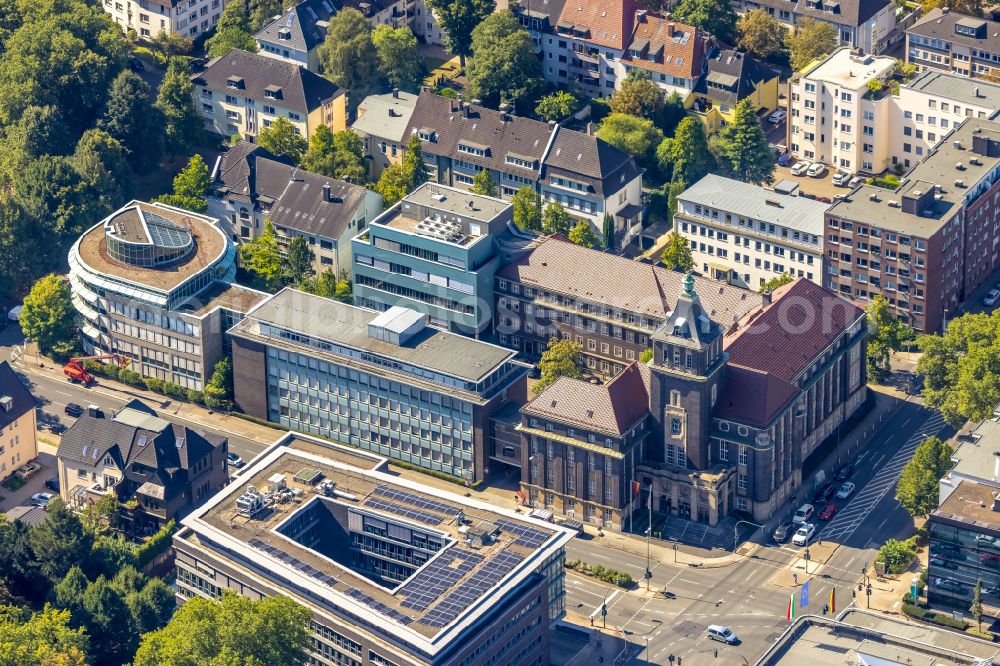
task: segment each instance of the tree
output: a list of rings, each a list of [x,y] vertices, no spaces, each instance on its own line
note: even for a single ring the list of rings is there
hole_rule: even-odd
[[[982,594],[982,590],[983,582],[981,576],[977,581],[973,589],[972,602],[970,608],[970,614],[977,623],[977,627],[979,631],[982,631],[982,617],[983,613]]]
[[[338,12],[330,19],[325,40],[318,50],[318,55],[325,76],[339,86],[350,90],[349,103],[351,113],[363,99],[377,89],[380,79],[378,56],[372,38],[370,23],[360,12],[352,8],[347,8]]]
[[[657,126],[663,131],[665,136],[672,136],[681,120],[687,117],[687,111],[684,105],[684,100],[678,92],[675,91],[666,97],[665,103],[658,122]]]
[[[120,520],[121,504],[114,494],[103,495],[96,501],[85,508],[81,515],[81,521],[88,530],[97,536],[110,529],[117,529]]]
[[[55,348],[73,343],[75,336],[74,318],[75,312],[71,298],[71,292],[68,282],[59,276],[52,274],[39,279],[32,287],[30,293],[25,297],[19,321],[26,339],[37,342],[42,352],[48,352]]]
[[[905,465],[900,475],[897,487],[896,498],[907,512],[913,517],[924,517],[937,508],[939,496],[939,480],[950,470],[952,447],[934,436],[924,440],[916,449],[911,460]]]
[[[543,233],[548,235],[555,234],[567,234],[570,228],[571,219],[568,213],[560,202],[556,201],[552,201],[545,206],[543,214],[542,229]]]
[[[622,113],[610,113],[601,123],[597,132],[597,137],[623,151],[637,158],[640,162],[648,165],[652,162],[654,151],[664,139],[663,133],[650,120]]]
[[[730,3],[726,0],[681,0],[674,10],[672,15],[674,19],[695,27],[716,37],[720,40],[729,44],[733,43],[736,35],[737,14]]]
[[[142,576],[146,583],[139,589],[122,594],[132,616],[134,625],[140,635],[159,629],[166,625],[174,611],[176,605],[174,591],[163,581],[156,578],[148,579]]]
[[[407,142],[402,161],[402,166],[409,176],[411,191],[426,182],[429,177],[427,167],[422,155],[422,142],[418,135],[412,133]]]
[[[56,609],[46,605],[44,609],[36,613],[14,606],[0,606],[0,645],[4,649],[0,661],[5,666],[87,666],[90,643],[85,630],[71,627],[71,615],[69,611]]]
[[[83,608],[83,596],[89,582],[82,570],[77,566],[72,566],[64,577],[53,588],[51,594],[52,603],[57,607],[69,611],[76,626],[85,624],[85,614]]]
[[[609,252],[613,252],[616,250],[615,227],[613,216],[609,213],[606,212],[603,218],[602,225],[602,230],[603,242],[605,249]]]
[[[130,164],[135,168],[144,169],[156,165],[163,151],[162,135],[163,121],[157,108],[153,107],[152,95],[148,84],[136,74],[130,71],[123,71],[112,82],[104,112],[98,122],[97,127],[116,139],[124,148]]]
[[[363,143],[359,135],[351,130],[344,130],[334,133],[324,125],[319,125],[308,143],[308,149],[302,159],[302,165],[306,170],[330,177],[342,179],[359,185],[367,181],[368,167],[363,152]]]
[[[496,183],[492,178],[488,169],[484,168],[475,175],[470,192],[480,195],[494,197],[498,196],[498,188]]]
[[[689,244],[686,238],[680,234],[675,229],[669,233],[667,245],[661,254],[661,259],[665,265],[673,270],[681,272],[688,272],[692,270],[694,266],[694,262]]]
[[[503,102],[510,104],[523,114],[534,108],[537,94],[543,85],[539,60],[534,51],[534,44],[529,34],[509,10],[490,15],[472,31],[473,58],[466,70],[471,96],[494,108]]]
[[[30,532],[30,544],[40,571],[53,583],[62,580],[72,566],[78,565],[85,569],[89,562],[93,538],[93,534],[83,528],[83,524],[61,500],[55,498],[48,504],[49,518],[33,527]]]
[[[653,358],[654,354],[653,349],[649,348],[642,351],[639,357],[639,361],[642,363],[649,363]]]
[[[739,36],[736,44],[741,48],[760,58],[765,59],[769,58],[780,52],[785,48],[786,30],[776,19],[763,9],[755,9],[744,14],[739,19],[736,26]]]
[[[290,8],[295,3],[281,0],[249,0],[248,4],[251,28],[251,32],[255,33],[259,31],[268,24],[272,22],[274,16],[282,14],[286,7]]]
[[[100,219],[102,211],[94,197],[94,193],[75,168],[69,157],[46,155],[27,164],[21,171],[13,197],[13,201],[22,213],[47,232],[42,238],[51,242],[58,236],[73,238],[96,219]]]
[[[568,236],[569,240],[578,245],[588,248],[600,247],[601,239],[589,222],[581,218],[574,227],[568,231]]]
[[[838,46],[838,29],[832,24],[807,18],[802,18],[797,21],[794,32],[787,36],[791,66],[796,71],[802,71],[812,62],[832,52]]]
[[[83,186],[89,189],[88,197],[91,201],[94,208],[102,215],[110,213],[131,198],[133,178],[132,170],[128,162],[124,148],[116,139],[102,130],[92,129],[85,131],[77,144],[74,154],[70,159],[70,163],[80,176]]]
[[[18,121],[4,128],[0,142],[0,162],[5,188],[13,188],[18,182],[25,167],[33,161],[46,155],[62,155],[73,142],[73,137],[66,122],[59,111],[53,107],[33,107],[27,107]]]
[[[275,155],[283,155],[288,157],[296,164],[300,163],[309,146],[306,139],[302,137],[298,128],[285,118],[277,118],[269,126],[262,129],[258,137],[259,145]],[[237,1],[231,4],[239,4]]]
[[[523,186],[512,196],[513,214],[513,221],[521,229],[532,231],[542,231],[542,212],[540,195],[530,186]]]
[[[173,183],[173,193],[159,196],[156,201],[197,213],[204,213],[208,208],[207,196],[211,186],[211,177],[207,166],[201,156],[196,153],[191,158],[186,167],[175,176]]]
[[[375,189],[383,197],[385,206],[390,206],[396,203],[410,193],[412,181],[408,172],[402,165],[395,164],[391,164],[383,170]]]
[[[724,167],[736,178],[745,182],[761,185],[772,183],[775,164],[774,157],[750,98],[745,98],[736,104],[733,120],[718,133],[717,157]]]
[[[536,116],[545,121],[560,121],[567,118],[577,112],[580,107],[580,101],[570,92],[564,90],[560,90],[543,97],[538,102],[534,111]]]
[[[620,88],[614,92],[609,101],[611,109],[614,113],[621,113],[648,119],[655,122],[663,111],[665,103],[665,96],[663,90],[651,80],[650,76],[641,70],[633,69],[621,83]]]
[[[162,115],[164,123],[163,129],[165,145],[170,153],[181,154],[189,152],[190,148],[199,144],[204,130],[202,121],[194,104],[194,87],[190,80],[190,68],[183,58],[175,57],[170,60],[165,74],[159,88],[156,107]]]
[[[352,302],[351,286],[346,273],[338,277],[331,268],[327,268],[315,278],[308,279],[303,282],[303,289],[311,293],[327,298],[335,299],[348,303]]]
[[[795,280],[794,276],[789,273],[785,272],[763,283],[758,290],[760,294],[767,294],[772,292],[776,289],[792,282]]]
[[[899,350],[905,342],[911,339],[911,331],[894,316],[887,299],[881,294],[877,294],[866,309],[869,330],[867,345],[867,372],[869,380],[882,383],[891,371],[890,364],[893,351]]]
[[[459,56],[461,68],[465,69],[467,56],[473,51],[473,30],[495,11],[495,0],[428,0],[427,9],[433,11],[446,37],[446,46],[450,52]]]
[[[122,596],[110,584],[104,576],[99,576],[96,580],[89,584],[83,595],[82,603],[86,629],[91,639],[91,646],[95,659],[95,663],[99,665],[115,666],[128,662],[137,647],[139,637],[135,627],[131,621],[131,614]]]
[[[230,409],[233,395],[232,364],[229,356],[223,356],[215,365],[210,381],[205,385],[205,397],[206,405],[212,408],[219,408]]]
[[[255,601],[226,592],[218,601],[194,597],[177,610],[170,622],[162,629],[145,635],[133,662],[134,666],[187,666],[195,664],[248,665],[278,664],[296,666],[304,664],[309,641],[308,634],[309,611],[288,597],[282,596],[267,597]]]
[[[168,59],[175,56],[189,56],[193,49],[194,43],[191,37],[171,31],[164,30],[156,34],[152,41],[152,46]]]
[[[239,1],[225,5],[214,33],[204,44],[210,58],[216,58],[225,55],[234,48],[255,53],[259,49],[251,29],[249,13],[245,2]]]
[[[710,171],[714,163],[702,122],[696,118],[686,117],[677,126],[673,137],[663,139],[656,150],[657,161],[664,174],[669,174],[688,183],[695,183]]]
[[[410,28],[405,26],[394,28],[387,25],[379,25],[374,28],[371,37],[382,73],[392,87],[414,92],[418,90],[423,78],[424,68],[417,50],[418,41]]]
[[[295,236],[289,243],[285,264],[287,279],[292,283],[298,283],[315,274],[314,265],[315,257],[304,236]]]
[[[577,343],[569,339],[550,338],[547,348],[542,354],[538,365],[540,373],[539,379],[535,385],[534,389],[536,396],[561,377],[579,378],[583,375],[580,366],[582,361],[581,346]]]
[[[241,266],[262,281],[268,289],[275,290],[280,287],[283,270],[282,260],[279,251],[276,233],[273,225],[269,219],[265,219],[264,229],[262,233],[252,240],[241,244],[239,248],[239,258]]]
[[[909,542],[890,538],[878,550],[877,560],[884,564],[887,573],[902,573],[911,563],[916,553]]]

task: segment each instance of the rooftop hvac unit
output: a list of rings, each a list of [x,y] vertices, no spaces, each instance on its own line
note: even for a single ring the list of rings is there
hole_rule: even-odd
[[[462,236],[462,229],[461,225],[454,222],[447,221],[438,216],[434,216],[425,218],[416,225],[415,229],[418,234],[441,240],[452,242],[457,242],[461,240]]]
[[[252,486],[248,486],[244,493],[236,500],[237,514],[244,516],[251,517],[264,508],[264,496],[260,493]]]
[[[268,491],[272,493],[282,490],[286,487],[286,476],[280,473],[275,473],[270,476],[267,481],[268,485]]]

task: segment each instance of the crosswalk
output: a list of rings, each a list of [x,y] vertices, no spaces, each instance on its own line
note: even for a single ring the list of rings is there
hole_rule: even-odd
[[[821,531],[816,538],[844,543],[865,520],[888,492],[893,489],[904,466],[911,459],[916,448],[924,439],[939,432],[945,424],[942,416],[937,412],[933,412],[921,425],[891,459],[884,463],[877,459],[865,463],[879,468],[875,475],[848,504]]]

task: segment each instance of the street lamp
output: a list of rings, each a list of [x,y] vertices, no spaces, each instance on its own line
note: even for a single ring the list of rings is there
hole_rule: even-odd
[[[808,547],[806,547],[803,554],[803,558],[805,562],[805,572],[808,577],[809,571],[809,563],[811,559],[810,551]]]
[[[607,604],[607,599],[608,595],[612,590],[614,586],[610,586],[606,592],[602,601],[601,610],[600,608],[602,619],[602,628],[606,628]]]
[[[634,634],[635,636],[644,638],[645,644],[645,661],[647,665],[651,664],[649,653],[649,640],[652,633],[660,627],[654,626],[646,632],[642,634]],[[663,620],[656,619],[651,619],[650,622],[656,625],[661,625]]]
[[[672,549],[674,554],[674,563],[677,563],[677,557],[678,545],[675,541],[672,545]]]

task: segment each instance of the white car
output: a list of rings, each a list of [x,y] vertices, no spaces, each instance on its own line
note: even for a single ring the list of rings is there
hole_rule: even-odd
[[[850,497],[855,492],[856,488],[855,484],[850,481],[846,481],[841,484],[835,496],[839,499],[846,499]]]
[[[820,177],[825,173],[826,169],[826,165],[818,162],[810,165],[806,172],[808,176],[813,177]]]
[[[15,305],[7,312],[8,320],[13,321],[18,321],[23,308],[22,305]]]
[[[814,508],[812,505],[807,503],[800,506],[793,516],[792,520],[793,524],[802,524],[809,520],[812,516],[814,512]]]
[[[848,183],[848,187],[852,189],[856,188],[865,183],[865,179],[861,176],[853,176]]]
[[[832,183],[836,186],[847,186],[849,182],[852,178],[851,174],[842,171],[838,171],[832,178]]]
[[[795,176],[799,176],[804,175],[811,166],[811,163],[804,161],[799,161],[794,164],[791,168],[791,174]]]
[[[36,493],[32,495],[30,503],[35,506],[44,507],[53,499],[54,495],[52,493],[42,492],[40,493]]]
[[[995,305],[997,301],[1000,296],[1000,292],[997,288],[993,288],[987,293],[983,299],[982,304],[985,306],[991,306]]]
[[[767,119],[770,123],[774,124],[778,124],[786,118],[787,112],[783,109],[777,109],[769,115]]]
[[[803,523],[793,537],[792,541],[794,545],[801,546],[806,546],[816,531],[816,526],[811,523]]]

